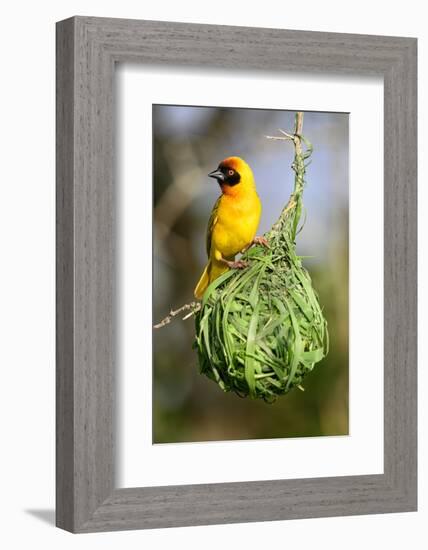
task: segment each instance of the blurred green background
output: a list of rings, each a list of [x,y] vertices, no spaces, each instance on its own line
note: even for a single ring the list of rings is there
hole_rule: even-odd
[[[306,222],[302,232],[297,237],[297,249],[310,273],[329,325],[330,353],[304,380],[305,392],[295,389],[271,405],[259,400],[243,399],[232,393],[223,393],[216,384],[199,373],[196,353],[192,348],[194,336],[194,321],[178,319],[153,333],[153,443],[333,435],[348,434],[348,124],[349,118],[347,113],[305,112],[302,132],[314,145],[312,161],[307,171],[304,199]],[[295,111],[153,105],[154,185],[154,274],[153,278],[154,323],[163,318],[170,310],[193,300],[193,290],[206,263],[205,238],[207,222],[213,205],[220,192],[218,184],[206,175],[225,157],[235,155],[243,158],[252,166],[263,208],[258,234],[263,234],[276,221],[292,190],[294,173],[291,169],[294,151],[291,143],[267,140],[264,135],[278,135],[277,128],[293,131]]]

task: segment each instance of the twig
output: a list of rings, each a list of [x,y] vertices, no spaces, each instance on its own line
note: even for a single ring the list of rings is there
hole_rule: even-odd
[[[298,112],[296,113],[295,130],[295,134],[298,136],[300,136],[302,132],[303,120],[303,112]]]
[[[288,141],[293,140],[293,138],[287,137],[277,136],[273,136],[265,135],[265,138],[272,140],[284,141]]]
[[[303,112],[297,112],[296,115],[295,119],[294,140],[295,145],[296,155],[301,155],[302,153],[301,140],[301,136],[303,124]]]
[[[296,154],[302,154],[301,143],[301,136],[303,124],[303,112],[297,112],[295,117],[295,121],[294,134],[291,134],[279,128],[278,130],[283,136],[275,136],[265,135],[265,138],[272,140],[283,141],[293,141],[295,145]]]
[[[182,319],[183,321],[187,319],[196,313],[201,309],[201,302],[190,302],[192,303],[186,304],[175,310],[171,310],[169,314],[161,321],[152,328],[158,329],[163,327],[168,324],[178,315],[184,311],[191,311],[185,315]]]
[[[281,129],[278,129],[278,131],[284,135],[287,139],[294,140],[294,136],[288,133]]]
[[[288,202],[282,211],[280,216],[269,233],[271,235],[275,232],[280,232],[283,221],[290,211],[296,209],[296,218],[293,240],[295,236],[297,224],[300,217],[300,209],[301,207],[300,196],[304,183],[304,174],[305,170],[304,157],[302,151],[302,140],[307,144],[306,140],[302,136],[304,112],[296,112],[293,134],[287,132],[281,129],[277,129],[283,136],[264,136],[268,139],[282,141],[293,141],[295,152],[294,160],[291,166],[295,173],[295,183],[294,190]]]

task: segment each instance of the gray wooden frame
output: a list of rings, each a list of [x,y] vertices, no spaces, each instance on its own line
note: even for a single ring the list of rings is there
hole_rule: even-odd
[[[416,39],[410,38],[341,34],[99,18],[75,17],[57,23],[57,464],[57,526],[73,532],[84,532],[288,519],[293,518],[413,511],[417,506],[417,482],[416,261]],[[277,72],[291,71],[381,75],[384,79],[384,224],[384,278],[385,300],[384,323],[384,473],[377,475],[119,489],[114,487],[115,431],[114,413],[115,317],[115,234],[114,137],[113,118],[115,62],[147,63]]]

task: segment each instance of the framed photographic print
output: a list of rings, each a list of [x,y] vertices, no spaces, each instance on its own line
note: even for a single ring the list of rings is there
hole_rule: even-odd
[[[416,510],[417,476],[416,449],[416,39],[144,21],[74,17],[57,24],[57,526],[73,532],[84,532],[406,511]]]

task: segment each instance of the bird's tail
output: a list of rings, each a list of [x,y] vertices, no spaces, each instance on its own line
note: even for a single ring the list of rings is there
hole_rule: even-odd
[[[200,299],[202,299],[202,297],[209,284],[210,280],[210,278],[211,262],[209,261],[203,272],[201,277],[195,288],[194,293],[195,298]]]
[[[203,296],[209,284],[225,272],[229,270],[229,267],[223,263],[218,262],[210,260],[205,268],[199,281],[194,291],[194,294],[197,299],[202,299]]]

